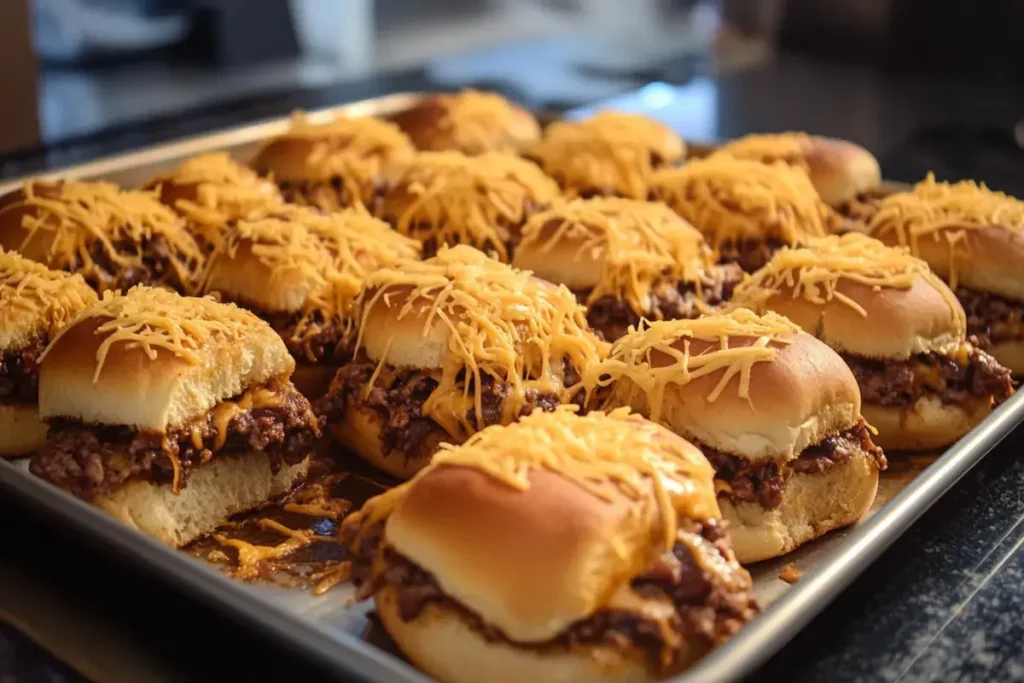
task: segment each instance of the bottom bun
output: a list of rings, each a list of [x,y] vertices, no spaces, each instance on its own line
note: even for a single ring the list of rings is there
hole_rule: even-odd
[[[999,363],[1010,370],[1016,376],[1024,375],[1024,340],[1014,340],[1005,342],[997,343],[987,350]]]
[[[757,503],[735,502],[719,497],[719,502],[736,557],[741,564],[748,564],[783,555],[830,531],[856,522],[869,510],[876,496],[879,478],[878,468],[872,457],[858,450],[852,457],[823,474],[794,473],[786,480],[781,506],[769,511]]]
[[[292,383],[302,395],[311,401],[321,398],[327,393],[331,382],[338,370],[337,366],[326,364],[322,365],[297,362],[291,378]]]
[[[449,683],[517,683],[523,681],[534,683],[589,681],[605,683],[626,683],[654,681],[659,678],[648,666],[645,652],[639,647],[632,652],[610,647],[576,645],[572,649],[559,647],[518,647],[508,642],[488,640],[471,626],[460,611],[439,603],[429,603],[415,620],[407,621],[401,620],[395,588],[389,586],[379,590],[375,596],[376,610],[386,630],[404,654],[419,668],[435,679]],[[696,659],[702,652],[688,653],[679,670]]]
[[[0,404],[0,457],[20,457],[30,455],[45,444],[47,429],[45,424],[39,419],[37,406],[29,406],[17,404]]]
[[[381,431],[382,427],[381,417],[373,410],[359,405],[347,407],[342,421],[329,424],[329,431],[336,440],[375,467],[388,474],[401,479],[409,479],[429,463],[432,455],[438,451],[441,443],[450,439],[446,436],[442,438],[437,432],[432,432],[419,447],[420,452],[429,454],[412,457],[396,452],[385,454],[382,449]]]
[[[309,458],[297,464],[283,467],[275,474],[271,473],[269,457],[263,453],[249,453],[238,456],[227,456],[216,458],[192,471],[185,487],[176,495],[169,484],[156,485],[143,481],[136,481],[125,484],[106,496],[98,496],[91,502],[122,522],[172,547],[180,547],[214,530],[234,514],[253,509],[288,491],[307,475]]]
[[[909,410],[891,406],[882,406],[866,403],[862,405],[862,415],[878,432],[873,441],[884,450],[930,450],[945,447],[955,442],[982,421],[991,411],[990,402],[979,402],[975,407],[964,407],[942,403],[937,397],[922,397]]]

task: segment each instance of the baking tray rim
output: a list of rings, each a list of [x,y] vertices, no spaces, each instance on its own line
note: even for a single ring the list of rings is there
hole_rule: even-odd
[[[670,680],[674,682],[735,680],[752,673],[794,637],[948,490],[1024,419],[1024,391],[1004,403],[899,491],[896,496],[844,538],[833,556],[809,569],[802,578],[731,639],[693,666]],[[375,681],[386,673],[390,680],[421,681],[430,680],[406,662],[344,631],[328,628],[323,622],[298,614],[227,577],[213,567],[132,530],[89,505],[0,459],[0,487],[7,487],[147,567],[164,578],[211,599],[216,605],[334,669]],[[31,178],[94,177],[202,153],[259,142],[286,129],[289,117],[276,117],[247,125],[189,137],[37,174],[0,181],[0,195]],[[385,115],[406,109],[427,93],[402,92],[307,112],[311,120],[324,120],[336,115]]]

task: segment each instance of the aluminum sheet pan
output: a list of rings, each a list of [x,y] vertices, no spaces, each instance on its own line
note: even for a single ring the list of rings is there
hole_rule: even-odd
[[[873,510],[856,526],[833,532],[787,556],[750,566],[763,613],[736,636],[674,681],[731,681],[750,673],[787,643],[957,481],[1024,418],[1024,396],[1015,396],[946,452],[929,456],[890,454],[890,470],[883,473]],[[307,590],[231,580],[210,564],[164,546],[124,526],[95,509],[27,473],[24,466],[0,460],[0,487],[61,519],[169,581],[242,618],[273,637],[339,672],[369,680],[418,681],[427,680],[400,657],[394,646],[367,615],[368,605],[351,605],[352,587],[341,585],[318,597]],[[42,177],[113,181],[130,188],[192,155],[211,151],[226,151],[239,160],[247,161],[262,141],[287,129],[287,117],[236,129],[210,134],[47,173]],[[423,96],[414,93],[395,95],[314,112],[314,121],[338,114],[386,116],[408,108]],[[779,576],[787,569],[801,577],[792,585]],[[0,193],[12,189],[25,180],[17,179],[0,186]],[[693,145],[703,151],[709,145]]]

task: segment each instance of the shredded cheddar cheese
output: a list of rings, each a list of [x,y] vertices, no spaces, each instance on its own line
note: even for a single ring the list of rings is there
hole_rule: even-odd
[[[702,275],[711,265],[711,254],[701,233],[663,204],[616,198],[595,198],[584,200],[574,200],[551,210],[534,215],[524,227],[519,249],[547,253],[565,243],[577,245],[574,258],[578,259],[584,254],[601,264],[598,281],[588,295],[588,305],[606,295],[625,300],[639,316],[650,315],[650,290],[658,281],[699,284]]]
[[[512,129],[518,121],[524,128],[524,132],[530,139],[539,136],[539,127],[530,115],[520,110],[500,95],[468,89],[455,94],[438,95],[436,101],[445,111],[436,124],[436,134],[451,146],[469,153],[497,152],[514,153],[523,134]]]
[[[719,151],[734,157],[768,163],[782,162],[790,166],[798,167],[804,171],[808,170],[807,156],[814,147],[814,139],[804,132],[788,132],[775,134],[752,134],[732,141],[721,147]]]
[[[717,400],[733,380],[737,380],[736,392],[739,397],[749,399],[750,372],[756,363],[773,361],[779,344],[789,343],[787,337],[800,329],[785,317],[770,312],[760,316],[747,309],[736,309],[731,312],[706,316],[697,319],[653,322],[635,329],[614,343],[607,360],[589,365],[582,379],[589,391],[607,386],[622,378],[627,378],[646,394],[650,403],[652,421],[660,420],[665,389],[669,384],[684,385],[703,376],[721,373],[719,380],[706,399],[710,402]],[[711,343],[711,349],[691,354],[691,343],[696,340]],[[731,345],[730,338],[753,339],[750,345]],[[661,356],[667,362],[655,363],[655,355]]]
[[[81,310],[97,301],[96,294],[85,282],[80,275],[51,270],[42,265],[0,248],[0,339],[4,340],[4,351],[11,351],[25,346],[33,335],[41,334],[48,338],[54,336]]]

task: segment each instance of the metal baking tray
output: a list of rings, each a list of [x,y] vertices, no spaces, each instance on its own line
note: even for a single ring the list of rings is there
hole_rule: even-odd
[[[858,525],[831,533],[786,556],[750,567],[762,613],[728,642],[673,681],[736,680],[752,672],[787,643],[953,485],[1024,419],[1024,393],[1013,397],[949,450],[931,456],[891,454],[889,470],[882,475],[874,508]],[[352,586],[341,585],[318,597],[308,590],[232,580],[211,564],[168,548],[132,530],[81,501],[29,475],[23,465],[0,460],[0,487],[6,494],[20,497],[173,583],[342,674],[370,680],[417,681],[428,680],[407,663],[367,616],[368,604],[351,605]],[[240,160],[247,160],[262,141],[287,129],[287,117],[241,128],[209,134],[47,173],[41,177],[110,180],[131,188],[192,155],[212,151],[227,151]],[[325,119],[337,114],[386,116],[411,107],[422,95],[408,92],[311,113],[313,119]],[[11,190],[25,180],[20,178],[0,185],[0,193]],[[794,585],[783,580],[779,574],[800,576]]]

